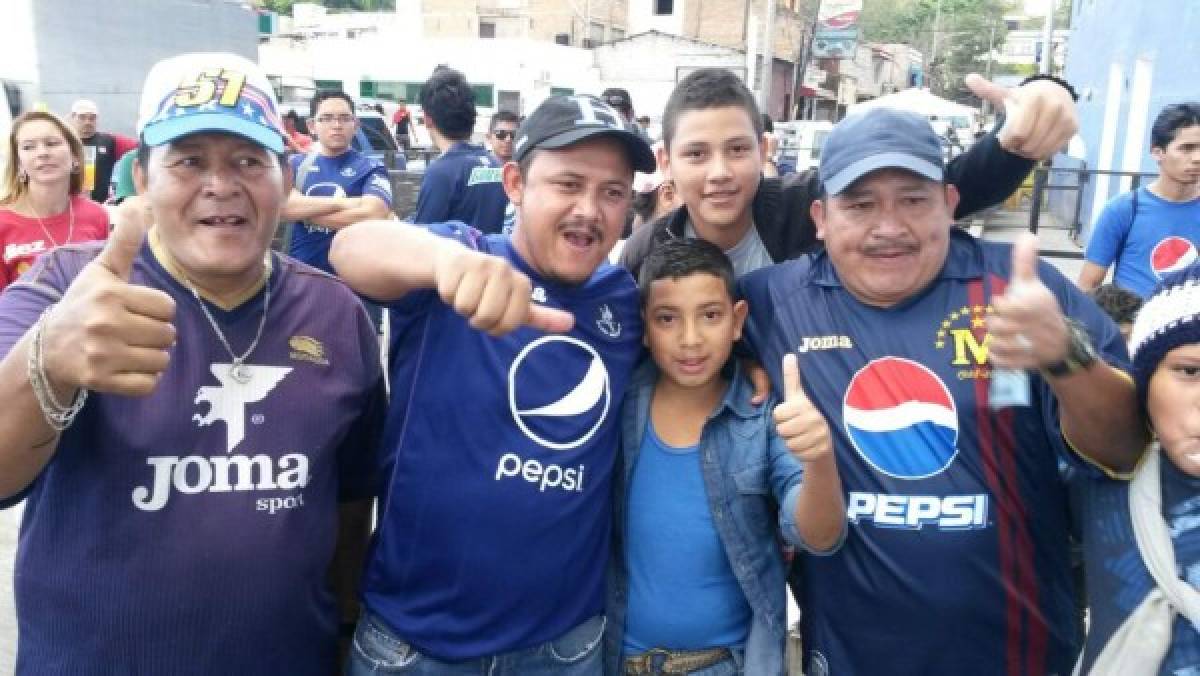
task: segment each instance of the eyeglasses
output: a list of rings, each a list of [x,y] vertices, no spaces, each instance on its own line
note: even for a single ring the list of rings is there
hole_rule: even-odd
[[[496,130],[491,133],[497,140],[504,141],[512,139],[515,135],[515,131],[511,130]]]
[[[319,116],[315,119],[318,123],[325,124],[340,123],[338,124],[347,125],[353,123],[356,119],[354,115],[346,114],[342,114],[336,115],[328,114]]]

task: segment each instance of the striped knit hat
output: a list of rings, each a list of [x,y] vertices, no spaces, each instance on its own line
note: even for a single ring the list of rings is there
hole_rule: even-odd
[[[1200,342],[1200,264],[1196,264],[1182,270],[1172,273],[1163,279],[1139,312],[1134,323],[1130,340],[1130,350],[1133,360],[1133,371],[1140,406],[1145,413],[1149,380],[1166,354],[1171,350],[1182,345]]]

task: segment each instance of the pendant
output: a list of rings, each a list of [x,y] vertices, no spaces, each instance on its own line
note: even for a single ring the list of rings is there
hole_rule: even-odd
[[[252,372],[250,368],[240,360],[235,360],[230,366],[229,374],[234,381],[240,384],[247,384],[252,378]]]

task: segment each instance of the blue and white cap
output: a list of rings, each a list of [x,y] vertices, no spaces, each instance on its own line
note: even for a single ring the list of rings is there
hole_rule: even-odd
[[[161,60],[152,67],[143,85],[137,128],[142,143],[151,146],[161,145],[197,132],[224,132],[240,135],[278,154],[284,151],[283,128],[273,88],[259,66],[243,57],[229,53],[189,53]]]
[[[1165,355],[1176,347],[1200,342],[1200,263],[1168,274],[1158,285],[1137,314],[1130,337],[1130,349],[1133,373],[1140,405],[1145,409],[1150,380]]]
[[[821,153],[819,168],[819,176],[827,195],[834,196],[841,193],[856,181],[871,172],[882,169],[894,168],[907,170],[934,181],[944,181],[944,163],[941,143],[928,120],[919,114],[885,107],[877,107],[861,113],[853,113],[836,125],[826,140]]]

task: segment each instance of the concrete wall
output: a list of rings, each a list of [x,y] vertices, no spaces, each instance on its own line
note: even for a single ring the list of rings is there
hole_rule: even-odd
[[[268,74],[301,76],[324,80],[342,80],[345,92],[358,96],[360,80],[424,82],[439,63],[461,70],[473,84],[491,84],[497,92],[504,90],[521,92],[521,113],[529,113],[549,94],[552,87],[569,87],[580,93],[598,93],[602,90],[592,63],[592,51],[555,45],[546,41],[463,38],[428,38],[418,41],[402,40],[394,33],[382,30],[377,34],[363,35],[356,39],[322,38],[300,42],[282,38],[263,43],[259,49],[259,61]],[[490,108],[479,108],[481,121],[494,110]]]
[[[190,51],[229,51],[254,59],[257,46],[257,14],[246,7],[218,0],[156,0],[152,2],[117,2],[81,3],[70,0],[34,0],[33,32],[36,38],[40,97],[52,111],[65,113],[75,98],[95,99],[100,109],[100,129],[133,135],[140,89],[151,64],[164,57]]]
[[[722,67],[736,69],[744,76],[745,68],[745,55],[733,49],[702,43],[659,33],[647,33],[610,45],[603,46],[593,51],[599,79],[604,86],[625,87],[630,93],[636,114],[649,116],[656,121],[660,119],[668,97],[678,80],[692,70],[702,67]]]
[[[1077,105],[1080,120],[1081,156],[1089,168],[1128,169],[1156,172],[1158,168],[1149,155],[1149,128],[1155,116],[1169,103],[1200,99],[1196,84],[1196,65],[1200,60],[1200,41],[1186,37],[1200,33],[1200,4],[1194,0],[1157,0],[1147,4],[1116,0],[1073,0],[1072,32],[1067,53],[1065,76],[1082,95]],[[1127,182],[1100,178],[1092,182],[1085,194],[1082,220],[1087,228],[1105,201],[1127,188]],[[1052,200],[1052,207],[1061,216],[1074,206],[1074,195],[1065,194]]]
[[[634,34],[647,32],[652,30],[677,35],[684,35],[684,12],[685,0],[676,0],[673,4],[672,13],[658,16],[654,12],[656,0],[630,0],[628,9],[630,33]]]

